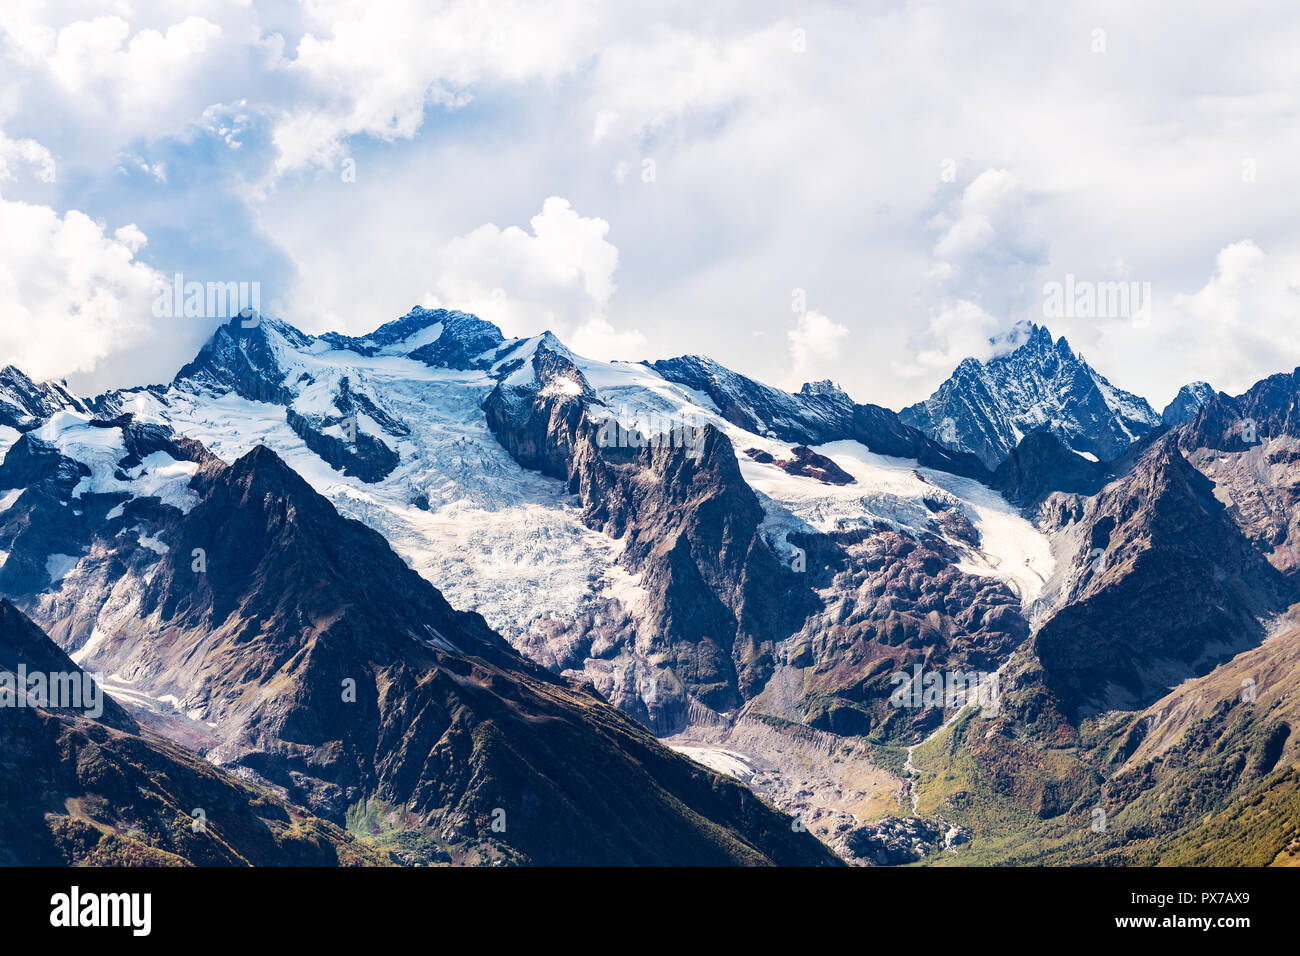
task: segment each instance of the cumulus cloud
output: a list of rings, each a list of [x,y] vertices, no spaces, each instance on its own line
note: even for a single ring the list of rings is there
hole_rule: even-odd
[[[941,233],[934,247],[935,266],[931,274],[940,281],[946,295],[980,302],[988,310],[1000,314],[1008,324],[1014,319],[1008,314],[1025,305],[1028,279],[1046,259],[1046,243],[1036,235],[1029,218],[1029,203],[1023,183],[1007,169],[987,169],[980,173],[966,186],[954,208],[943,212],[934,220]]]
[[[32,139],[11,140],[0,130],[0,181],[16,179],[20,169],[30,171],[39,181],[47,183],[53,182],[56,177],[56,164],[53,156],[47,148]]]
[[[936,308],[930,317],[923,340],[926,344],[917,349],[910,361],[896,361],[894,367],[898,373],[907,376],[944,377],[967,356],[986,361],[995,354],[995,343],[1005,323],[969,300],[957,299]]]
[[[1038,238],[1031,223],[1026,192],[1020,180],[1007,169],[986,169],[970,180],[957,199],[933,218],[930,225],[937,230],[928,277],[934,288],[933,301],[923,325],[913,334],[910,358],[891,363],[896,374],[936,382],[947,375],[966,356],[986,360],[1008,341],[1007,334],[1022,320],[1033,302],[1033,276],[1046,259],[1046,244]]]
[[[564,198],[554,196],[545,200],[541,212],[530,219],[531,232],[516,226],[502,228],[488,223],[446,244],[439,256],[439,273],[426,299],[428,304],[473,312],[497,323],[506,334],[528,336],[549,328],[580,353],[596,357],[628,357],[641,340],[640,332],[616,330],[607,317],[619,257],[617,248],[606,239],[610,226],[604,219],[583,217]]]
[[[1244,391],[1267,372],[1288,371],[1300,364],[1300,284],[1300,259],[1268,254],[1252,240],[1242,240],[1223,247],[1216,256],[1214,273],[1198,291],[1173,296],[1171,313],[1162,331],[1166,336],[1176,328],[1177,350],[1188,367],[1185,378],[1203,377],[1230,394]]]
[[[200,17],[192,16],[161,31],[147,28],[132,35],[130,24],[119,16],[104,16],[72,23],[60,30],[46,62],[51,73],[68,91],[87,96],[100,97],[106,105],[131,112],[157,109],[186,86],[186,74],[201,67],[211,44],[221,35],[220,27]]]
[[[548,79],[576,68],[597,46],[602,29],[600,11],[576,0],[546,3],[501,1],[488,4],[467,0],[435,5],[415,0],[376,3],[369,0],[318,0],[305,6],[312,25],[284,66],[285,74],[304,91],[301,100],[287,109],[275,132],[278,172],[331,163],[338,157],[343,139],[362,133],[388,140],[410,139],[422,128],[426,106],[460,107],[469,102],[473,84]]]
[[[150,308],[159,274],[134,258],[146,239],[133,225],[120,228],[112,237],[85,215],[73,210],[61,217],[48,207],[0,199],[0,315],[0,349],[9,361],[36,378],[50,378],[94,370],[107,356],[141,344],[150,334]]]
[[[46,97],[104,127],[106,136],[122,138],[173,131],[193,119],[224,74],[220,64],[230,55],[220,25],[199,16],[189,16],[162,29],[133,29],[131,23],[116,14],[71,21],[58,27],[17,20],[12,11],[3,25],[12,49],[30,70],[28,95]]]
[[[800,314],[796,320],[795,327],[787,332],[787,338],[794,376],[802,382],[826,373],[830,369],[838,365],[842,344],[849,334],[849,328],[835,322],[825,315],[815,311],[808,311]]]

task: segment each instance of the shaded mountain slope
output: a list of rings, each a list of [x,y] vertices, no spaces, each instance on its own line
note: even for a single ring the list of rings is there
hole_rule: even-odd
[[[1108,470],[1105,464],[1087,459],[1069,450],[1050,432],[1034,432],[1025,436],[994,471],[991,485],[1003,493],[1008,500],[1026,507],[1036,506],[1053,491],[1089,496],[1098,492],[1106,480]]]
[[[1066,595],[1067,602],[1035,635],[1035,650],[1046,671],[1048,682],[1070,714],[1082,707],[1129,706],[1146,703],[1183,678],[1205,670],[1263,639],[1262,618],[1282,612],[1294,599],[1294,590],[1244,538],[1216,497],[1211,483],[1185,460],[1172,438],[1157,443],[1128,475],[1110,485],[1089,502],[1075,532],[1080,548],[1074,563],[1075,578]]]
[[[110,698],[98,720],[66,709],[0,706],[0,865],[345,865],[386,863],[387,856],[369,849],[337,827],[289,805],[268,791],[227,775],[189,751],[144,732]],[[42,632],[6,600],[0,599],[0,669],[14,672],[20,662],[30,671],[82,673]]]

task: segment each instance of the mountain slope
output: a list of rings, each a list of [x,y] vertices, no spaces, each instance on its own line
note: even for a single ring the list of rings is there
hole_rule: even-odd
[[[884,407],[854,403],[847,394],[828,381],[805,384],[799,393],[788,393],[747,378],[699,355],[646,363],[666,379],[707,395],[724,419],[746,431],[792,444],[813,445],[842,440],[855,440],[874,453],[916,460],[919,464],[962,476],[985,480],[988,472],[972,456],[945,448],[900,419],[899,415]]]
[[[85,411],[85,404],[58,383],[36,383],[14,366],[7,366],[0,370],[0,427],[24,432],[56,412],[66,409]]]
[[[361,844],[339,828],[289,805],[268,791],[221,772],[196,755],[145,732],[111,699],[105,699],[103,716],[94,718],[70,709],[0,706],[0,865],[299,865],[380,864],[388,857]],[[27,672],[83,676],[79,668],[8,601],[0,599],[0,670],[14,674],[21,663]]]
[[[418,862],[812,862],[827,859],[737,780],[770,798],[855,863],[915,859],[894,843],[934,842],[942,860],[1133,859],[1190,830],[1190,817],[1148,810],[1167,793],[1196,812],[1227,813],[1214,833],[1230,832],[1232,802],[1251,792],[1281,807],[1289,791],[1281,762],[1218,789],[1205,735],[1186,737],[1182,776],[1141,756],[1155,701],[1262,652],[1295,594],[1300,374],[1271,377],[1238,398],[1189,391],[1185,422],[1161,425],[1040,328],[1006,358],[1002,382],[976,375],[990,401],[1052,395],[1062,419],[1035,405],[1031,419],[1113,439],[1118,455],[1071,450],[1056,427],[1004,429],[1014,444],[992,473],[973,454],[948,451],[886,409],[856,403],[827,382],[786,394],[695,355],[648,364],[589,361],[548,334],[513,340],[473,315],[418,308],[365,336],[306,335],[281,322],[229,323],[169,386],[121,391],[25,420],[0,464],[0,584],[78,661],[97,668],[140,726],[169,736]],[[891,699],[897,673],[1001,675],[1002,707],[951,722],[955,705],[897,707]],[[1084,847],[1069,836],[1081,815],[1121,792],[1125,835]],[[1244,760],[1263,769],[1277,727],[1251,720]],[[667,752],[629,717],[728,775],[727,780]],[[910,788],[916,820],[875,823],[905,807]]]
[[[572,680],[589,682],[602,696],[658,733],[720,731],[741,721],[776,718],[791,725],[790,747],[803,748],[799,726],[871,727],[883,739],[906,735],[909,722],[887,707],[889,665],[996,665],[1025,626],[1024,612],[1052,571],[1047,539],[984,484],[989,474],[974,457],[945,451],[886,409],[855,403],[825,383],[791,396],[711,366],[753,408],[758,394],[790,411],[783,423],[748,431],[723,414],[729,391],[712,396],[682,383],[678,370],[577,357],[550,334],[510,341],[475,317],[417,309],[367,336],[304,335],[268,319],[251,328],[232,321],[170,386],[110,393],[92,403],[97,420],[144,423],[192,436],[229,464],[265,443],[341,511],[379,531],[412,566],[459,607],[472,607],[527,657]],[[137,615],[138,582],[168,540],[140,497],[81,507],[55,488],[41,518],[116,509],[112,532],[137,549],[102,548],[85,536],[42,550],[22,536],[27,600],[59,640],[72,647]],[[216,746],[197,707],[164,715],[195,746]],[[803,784],[791,777],[788,786],[763,792],[786,807],[804,809]],[[115,684],[149,707],[172,690]],[[113,462],[77,451],[73,461],[112,478]],[[829,614],[845,618],[833,641],[812,635]],[[821,432],[809,431],[817,403],[839,416]],[[800,438],[844,437],[814,446],[772,438],[779,427]],[[810,663],[818,677],[793,694],[787,690]],[[887,772],[863,766],[863,779],[890,780]],[[36,497],[15,472],[13,492]],[[46,451],[49,460],[80,475],[81,469]],[[8,520],[20,529],[25,503]]]
[[[1092,495],[1101,489],[1107,474],[1106,464],[1087,459],[1065,448],[1052,432],[1033,432],[1023,438],[994,472],[991,485],[1005,495],[1008,500],[1027,507],[1037,505],[1052,492]]]
[[[1193,464],[1215,484],[1215,493],[1239,528],[1268,559],[1272,565],[1293,578],[1300,569],[1300,368],[1292,372],[1267,377],[1239,396],[1217,395],[1178,431],[1179,446]]]

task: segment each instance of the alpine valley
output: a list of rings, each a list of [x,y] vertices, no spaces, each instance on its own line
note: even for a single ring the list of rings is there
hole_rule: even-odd
[[[232,318],[170,382],[83,397],[9,367],[0,372],[0,670],[93,675],[109,697],[97,714],[14,693],[0,710],[0,863],[809,865],[1163,863],[1300,864],[1300,387],[1300,370],[1271,376],[1237,397],[1191,382],[1162,414],[1105,378],[1047,328],[1023,326],[986,362],[967,358],[930,398],[901,412],[858,402],[827,381],[782,392],[697,355],[645,363],[592,361],[548,333],[516,340],[471,314],[418,308],[363,337],[306,334],[273,317]]]

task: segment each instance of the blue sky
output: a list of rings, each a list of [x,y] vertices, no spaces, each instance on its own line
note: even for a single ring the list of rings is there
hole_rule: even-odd
[[[965,354],[989,354],[988,339],[1027,319],[1042,322],[1046,282],[1150,283],[1150,314],[1106,314],[1049,321],[1115,383],[1163,404],[1185,380],[1202,379],[1231,392],[1300,362],[1300,246],[1293,227],[1300,205],[1300,12],[1280,1],[1196,10],[1183,3],[1042,5],[890,3],[281,2],[35,3],[7,0],[0,24],[0,359],[85,390],[167,379],[209,335],[213,322],[155,317],[150,309],[158,277],[261,282],[264,307],[308,331],[365,332],[417,303],[469,308],[521,336],[551,328],[580,353],[638,360],[698,351],[779,386],[832,377],[859,399],[898,407],[926,396]]]

